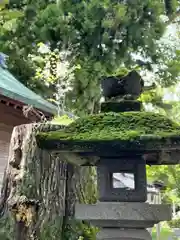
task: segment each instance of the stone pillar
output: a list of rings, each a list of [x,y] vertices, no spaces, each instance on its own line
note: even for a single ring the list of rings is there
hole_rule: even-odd
[[[171,207],[166,205],[153,205],[146,203],[147,197],[146,170],[145,163],[140,156],[128,157],[130,156],[122,158],[113,158],[101,159],[97,167],[99,197],[99,203],[92,205],[76,204],[75,215],[77,219],[89,221],[94,225],[100,228],[100,231],[97,235],[97,240],[152,240],[151,236],[147,229],[148,228],[152,228],[154,224],[156,224],[161,221],[170,220],[171,218]],[[113,173],[130,173],[134,175],[134,189],[118,188],[113,188]]]

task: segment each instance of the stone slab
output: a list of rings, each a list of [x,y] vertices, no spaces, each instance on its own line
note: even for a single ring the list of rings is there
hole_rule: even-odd
[[[127,202],[98,202],[97,204],[91,205],[81,204],[77,204],[75,208],[75,215],[76,219],[81,220],[86,220],[97,226],[104,227],[122,227],[127,228],[125,227],[132,228],[149,228],[161,221],[166,221],[171,220],[172,212],[170,205],[161,205],[153,204],[151,205],[147,203]]]
[[[152,240],[150,233],[147,230],[143,229],[124,229],[112,229],[104,228],[106,229],[102,229],[97,235],[97,240]]]
[[[142,229],[153,228],[155,224],[159,223],[158,222],[152,221],[146,221],[138,220],[140,221],[134,220],[130,220],[126,221],[122,220],[116,221],[118,220],[88,220],[92,225],[96,226],[102,228],[100,227],[111,228],[131,228]]]

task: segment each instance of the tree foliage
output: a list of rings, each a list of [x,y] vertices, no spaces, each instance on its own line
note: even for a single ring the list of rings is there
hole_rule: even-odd
[[[143,70],[148,69],[152,72],[153,64],[160,66],[165,62],[165,67],[158,72],[156,82],[163,86],[169,86],[178,81],[179,68],[179,51],[172,58],[166,57],[167,50],[167,46],[163,46],[159,41],[163,35],[166,28],[166,23],[161,20],[161,15],[167,14],[170,19],[174,18],[179,1],[173,0],[169,1],[149,0],[129,0],[125,1],[95,0],[88,1],[84,0],[63,0],[59,1],[47,0],[11,0],[9,4],[0,8],[0,22],[1,26],[0,31],[0,51],[8,55],[8,68],[20,81],[33,90],[47,98],[53,98],[55,92],[60,95],[59,89],[63,89],[62,83],[67,83],[66,80],[70,81],[70,88],[65,97],[65,106],[75,111],[80,115],[98,111],[98,105],[100,97],[99,79],[104,75],[110,75],[116,72],[122,71],[122,68],[130,69],[139,67],[139,70]],[[172,172],[170,173],[167,167],[160,167],[158,171],[148,170],[150,175],[154,180],[156,177],[167,181],[170,190],[175,187],[179,190],[178,170],[175,177],[174,172],[175,168],[171,168]],[[59,223],[55,223],[45,229],[42,233],[42,239],[50,239],[55,232],[59,234],[58,229]],[[78,236],[82,235],[87,239],[93,239],[90,237],[95,235],[94,231],[85,226],[80,226]],[[154,90],[153,95],[149,91],[145,97],[152,96],[150,100],[156,106],[158,101],[162,103],[162,94]],[[52,71],[57,69],[57,62],[62,63],[68,62],[68,71],[65,75]],[[49,51],[43,53],[39,51],[40,47],[48,45]],[[143,58],[143,61],[138,61],[134,58],[134,54]],[[73,70],[73,78],[68,76]],[[8,235],[3,231],[3,239]],[[67,53],[65,57],[61,57],[64,52]],[[61,63],[59,72],[63,71]],[[72,231],[67,231],[67,233],[72,233]],[[68,234],[67,239],[71,239]],[[77,236],[75,233],[73,237]]]
[[[15,76],[29,87],[46,97],[51,95],[55,90],[54,86],[57,82],[47,86],[41,78],[35,78],[36,73],[36,69],[44,67],[42,61],[33,61],[31,55],[37,55],[38,42],[48,43],[52,52],[56,49],[70,52],[67,61],[71,61],[72,66],[79,66],[74,68],[74,78],[72,84],[72,90],[67,94],[66,103],[67,106],[74,109],[80,113],[90,113],[97,110],[97,105],[100,97],[99,80],[102,75],[109,75],[113,73],[123,66],[130,68],[137,64],[132,54],[140,54],[144,58],[149,60],[150,64],[157,63],[161,54],[157,50],[158,46],[157,41],[163,35],[166,25],[159,17],[167,12],[169,17],[175,13],[178,1],[168,1],[164,2],[156,0],[150,1],[151,0],[142,1],[138,0],[134,1],[129,0],[124,2],[105,0],[101,1],[97,0],[89,1],[80,0],[72,1],[46,1],[23,0],[19,1],[11,1],[6,10],[10,12],[17,12],[23,15],[15,17],[10,28],[4,28],[0,44],[1,51],[5,53],[9,56],[9,68]],[[145,63],[142,67],[148,67]]]
[[[165,185],[166,186],[166,190],[164,191],[163,192],[162,198],[164,202],[172,203],[173,202],[179,205],[180,203],[180,180],[180,169],[179,165],[175,166],[169,166],[166,165],[162,166],[148,166],[147,169],[148,176],[149,180],[153,181],[158,180],[162,181]]]

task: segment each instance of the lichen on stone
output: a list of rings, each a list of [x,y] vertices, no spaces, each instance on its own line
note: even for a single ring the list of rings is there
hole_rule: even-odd
[[[157,114],[150,112],[127,112],[115,113],[109,112],[111,113],[101,113],[96,115],[92,115],[77,119],[73,122],[60,131],[45,133],[40,133],[38,137],[42,140],[77,140],[88,141],[99,140],[111,140],[132,141],[141,139],[154,138],[160,139],[169,138],[173,137],[180,136],[180,125],[177,123],[162,115]]]

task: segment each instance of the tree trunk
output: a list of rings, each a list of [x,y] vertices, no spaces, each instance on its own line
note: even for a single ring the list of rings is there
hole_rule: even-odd
[[[65,238],[66,226],[68,223],[69,219],[73,219],[74,211],[74,204],[76,201],[85,202],[91,202],[91,197],[86,193],[91,190],[93,196],[95,193],[93,186],[94,179],[92,177],[89,173],[93,169],[87,168],[75,167],[64,162],[63,157],[59,154],[53,154],[38,148],[36,142],[36,131],[40,128],[33,124],[28,124],[15,127],[13,131],[10,144],[8,164],[4,175],[3,186],[1,192],[0,217],[10,215],[14,220],[14,235],[13,240],[37,240],[41,239],[45,240],[52,239],[52,235],[55,240],[60,239],[61,234],[64,240]],[[47,125],[41,128],[42,131],[57,130],[60,126]],[[72,231],[68,229],[67,231]]]

